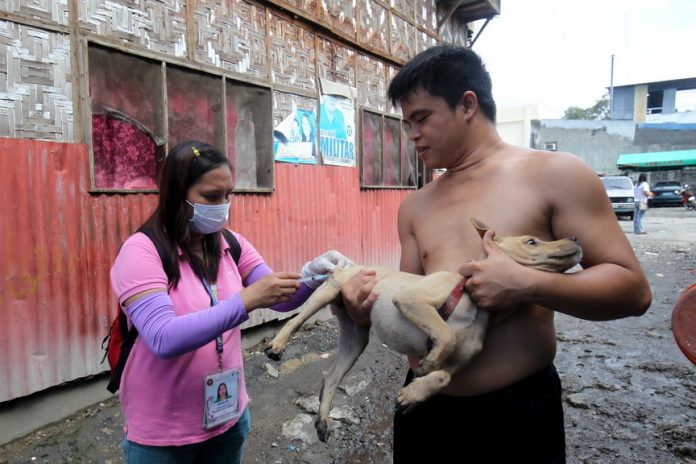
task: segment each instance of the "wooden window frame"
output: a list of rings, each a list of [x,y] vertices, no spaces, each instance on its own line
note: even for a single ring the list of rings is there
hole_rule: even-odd
[[[86,44],[84,57],[87,79],[86,86],[89,90],[89,54],[93,47],[143,60],[153,61],[160,64],[162,76],[161,113],[164,119],[162,123],[164,133],[161,151],[165,156],[171,148],[169,138],[167,87],[167,67],[186,70],[219,79],[222,98],[222,109],[219,113],[220,121],[215,125],[223,132],[213,141],[204,141],[217,146],[229,157],[234,169],[240,162],[255,169],[255,176],[251,175],[247,181],[238,185],[236,176],[234,191],[238,193],[272,193],[275,189],[275,166],[272,145],[272,87],[248,82],[206,69],[201,69],[187,63],[171,62],[158,57],[138,53],[90,40]],[[245,95],[240,95],[234,100],[259,111],[253,114],[253,120],[247,127],[254,127],[259,131],[255,133],[255,156],[248,156],[249,160],[240,157],[247,151],[228,146],[235,140],[243,138],[231,135],[228,117],[228,102],[230,89],[248,89]],[[157,192],[157,189],[143,189],[105,188],[96,186],[92,132],[92,101],[91,94],[88,90],[85,105],[85,138],[90,150],[90,170],[91,180],[90,193],[146,193]],[[250,105],[248,101],[249,94],[254,94],[262,104]],[[158,175],[162,160],[157,160],[156,167]]]
[[[416,156],[414,143],[409,140],[407,127],[402,119],[392,114],[388,114],[363,107],[359,109],[360,131],[360,185],[362,189],[418,189],[420,168]],[[367,133],[373,130],[369,126],[368,119],[379,120],[379,128],[376,132],[379,137],[376,141],[370,137],[375,135]],[[393,129],[390,139],[387,126],[396,124],[400,129],[399,138],[395,139]],[[398,147],[391,152],[392,163],[385,162],[389,159],[384,147],[394,147],[394,140],[398,140]],[[378,150],[372,150],[367,145],[371,141],[378,146]],[[398,155],[398,173],[393,171],[394,167]]]

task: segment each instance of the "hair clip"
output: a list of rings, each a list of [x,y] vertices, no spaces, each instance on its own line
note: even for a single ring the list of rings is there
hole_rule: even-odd
[[[194,146],[193,148],[192,146],[192,150],[195,158],[199,158],[200,157],[200,153],[198,149]]]

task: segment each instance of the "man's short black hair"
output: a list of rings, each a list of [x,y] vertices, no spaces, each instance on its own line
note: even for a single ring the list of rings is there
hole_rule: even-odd
[[[432,47],[421,52],[402,67],[389,85],[388,96],[394,106],[399,105],[414,92],[420,89],[426,90],[430,95],[443,97],[451,109],[455,108],[465,91],[471,91],[476,94],[482,113],[495,123],[496,119],[496,106],[492,96],[492,86],[491,79],[480,57],[473,51],[464,47],[444,44]]]

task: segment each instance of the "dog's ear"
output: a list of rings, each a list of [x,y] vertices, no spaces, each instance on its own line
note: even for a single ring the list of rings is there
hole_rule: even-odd
[[[479,234],[482,239],[484,235],[488,230],[492,230],[492,227],[491,227],[482,221],[472,217],[470,221]]]

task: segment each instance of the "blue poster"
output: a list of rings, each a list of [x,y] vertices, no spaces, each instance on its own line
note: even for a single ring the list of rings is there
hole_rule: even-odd
[[[316,147],[316,117],[314,111],[304,110],[295,110],[280,123],[274,130],[274,156],[276,161],[285,162],[311,164],[317,164]]]

